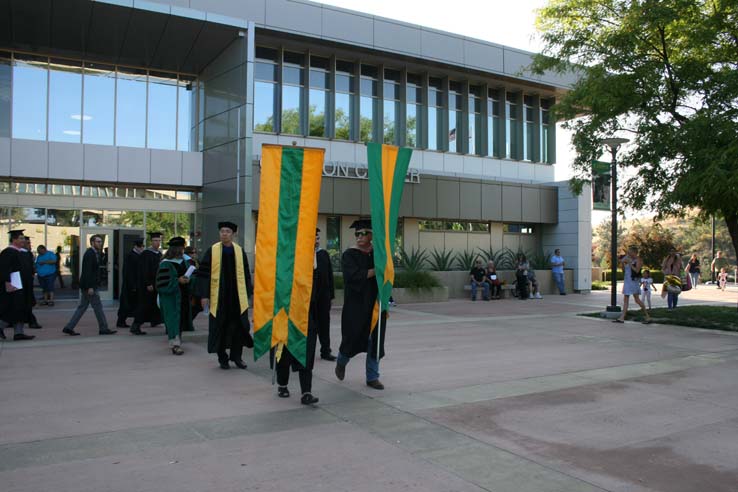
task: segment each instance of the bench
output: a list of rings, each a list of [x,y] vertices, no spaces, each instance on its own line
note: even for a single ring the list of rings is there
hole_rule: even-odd
[[[514,289],[514,285],[510,284],[503,284],[505,285],[501,285],[500,290],[501,294],[501,298],[504,299],[508,296],[508,293],[511,293]],[[469,284],[465,284],[464,287],[464,291],[471,291],[471,285]]]

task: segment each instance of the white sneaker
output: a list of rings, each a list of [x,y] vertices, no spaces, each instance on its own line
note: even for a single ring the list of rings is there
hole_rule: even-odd
[[[537,293],[535,297],[537,299],[542,299],[542,297],[540,293]]]
[[[534,299],[534,295],[532,293],[530,294],[529,295],[529,299]]]

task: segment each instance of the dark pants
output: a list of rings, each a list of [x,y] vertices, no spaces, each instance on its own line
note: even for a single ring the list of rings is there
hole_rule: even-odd
[[[490,288],[490,294],[491,298],[500,297],[501,293],[501,286],[499,283],[495,283],[489,282]]]
[[[239,318],[234,320],[227,322],[225,332],[219,338],[218,355],[218,359],[220,363],[227,362],[228,360],[235,361],[242,360],[242,356],[244,343],[243,327],[241,326]],[[230,356],[226,351],[230,346]]]
[[[326,356],[331,355],[330,336],[330,320],[331,300],[329,296],[325,296],[322,298],[318,298],[316,305],[316,313],[318,337],[320,344],[320,356]]]
[[[287,386],[289,381],[290,372],[293,359],[292,355],[287,350],[283,350],[280,360],[277,364],[276,370],[277,376],[277,384],[280,386]],[[312,389],[312,371],[305,369],[299,369],[299,377],[301,393],[310,393]]]
[[[82,290],[80,303],[69,322],[65,325],[64,329],[69,330],[73,330],[90,305],[92,305],[94,312],[98,322],[99,330],[104,331],[108,329],[108,326],[100,299],[99,295],[96,290],[93,295],[88,295],[87,290]]]

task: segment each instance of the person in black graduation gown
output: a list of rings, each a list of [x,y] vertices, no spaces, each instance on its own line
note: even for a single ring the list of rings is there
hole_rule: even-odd
[[[299,379],[301,391],[301,404],[308,405],[318,403],[319,399],[312,395],[312,372],[314,364],[316,344],[319,333],[319,321],[320,299],[325,286],[321,285],[320,277],[322,273],[319,267],[318,258],[319,251],[326,252],[317,248],[320,230],[316,228],[316,238],[315,243],[316,247],[313,274],[313,278],[308,320],[308,330],[306,340],[306,366],[301,365],[285,347],[282,351],[280,359],[277,363],[276,370],[279,397],[286,398],[290,396],[288,386],[290,369],[299,372]],[[272,364],[275,356],[275,349],[272,350],[270,355]],[[328,297],[328,310],[330,310],[330,297]],[[332,281],[330,285],[332,293]]]
[[[161,315],[157,304],[156,277],[162,255],[160,250],[162,233],[158,232],[149,233],[151,242],[151,246],[142,252],[139,259],[139,267],[138,304],[135,311],[134,322],[130,328],[130,332],[135,335],[144,335],[147,333],[141,330],[141,325],[146,322],[150,322],[151,326],[153,327],[161,323]]]
[[[14,327],[14,340],[30,340],[36,337],[23,333],[24,324],[30,321],[31,315],[32,283],[28,283],[29,274],[28,270],[29,265],[24,259],[22,250],[25,244],[24,230],[14,230],[10,233],[10,245],[0,253],[0,320],[9,326]],[[11,274],[16,272],[20,274],[23,288],[18,289],[11,284]],[[0,338],[5,339],[5,335],[0,328]],[[31,282],[33,277],[33,272],[31,268],[30,273]]]
[[[320,342],[320,355],[321,359],[335,362],[336,358],[332,353],[330,341],[330,318],[331,302],[335,297],[333,272],[330,257],[327,251],[319,247],[320,235],[320,229],[316,229],[315,246],[314,278],[313,285],[313,295],[315,299],[315,312],[318,338]]]
[[[342,338],[336,363],[335,374],[339,380],[344,380],[346,367],[351,358],[360,353],[366,352],[366,385],[379,391],[385,388],[379,379],[379,359],[384,356],[384,345],[386,333],[386,321],[382,315],[381,332],[381,344],[379,357],[377,357],[377,330],[371,330],[373,312],[378,293],[378,289],[375,276],[371,223],[370,219],[361,219],[354,222],[350,227],[355,229],[356,245],[346,250],[342,256],[342,263],[344,282],[344,302],[341,323]]]
[[[124,259],[122,272],[123,278],[121,287],[116,327],[128,328],[129,326],[126,322],[126,319],[135,315],[135,311],[138,301],[139,271],[139,264],[140,256],[143,251],[144,239],[135,239],[133,248],[126,255]]]
[[[27,264],[23,271],[26,275],[23,279],[24,286],[29,285],[30,287],[25,294],[29,299],[31,307],[30,315],[28,323],[30,328],[37,329],[41,329],[42,327],[38,322],[33,310],[37,303],[33,289],[33,284],[35,273],[35,259],[32,247],[31,238],[28,236],[24,236],[25,241],[22,250],[22,259]]]
[[[230,360],[240,369],[246,369],[248,365],[242,360],[243,346],[253,348],[253,339],[249,333],[250,327],[248,316],[248,298],[253,295],[253,287],[246,254],[240,246],[233,241],[237,228],[236,224],[227,221],[218,223],[220,240],[207,249],[200,261],[194,288],[196,295],[201,298],[201,304],[209,319],[208,353],[217,353],[220,368],[225,370],[230,369]]]

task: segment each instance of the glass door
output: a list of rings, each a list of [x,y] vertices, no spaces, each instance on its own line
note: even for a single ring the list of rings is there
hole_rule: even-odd
[[[83,256],[90,246],[90,238],[94,235],[99,235],[102,239],[102,244],[101,259],[99,263],[99,268],[98,273],[100,281],[99,294],[102,301],[113,301],[113,259],[115,256],[115,245],[113,239],[114,229],[92,227],[90,228],[81,228],[80,233],[80,255],[79,259],[80,271],[83,264]]]

